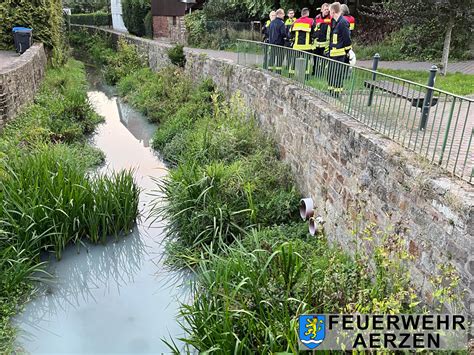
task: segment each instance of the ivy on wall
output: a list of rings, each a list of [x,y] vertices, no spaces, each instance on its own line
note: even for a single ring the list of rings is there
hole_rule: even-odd
[[[0,4],[0,17],[1,21],[0,42],[0,49],[13,49],[13,41],[12,28],[17,26],[33,28],[33,41],[43,42],[50,55],[49,55],[52,65],[59,65],[63,63],[67,55],[65,48],[62,7],[62,0],[3,0]]]

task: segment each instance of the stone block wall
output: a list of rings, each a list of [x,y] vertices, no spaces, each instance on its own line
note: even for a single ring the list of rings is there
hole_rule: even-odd
[[[2,128],[6,122],[14,117],[24,105],[32,101],[36,92],[39,88],[45,72],[47,61],[45,52],[42,44],[35,44],[18,58],[14,58],[11,64],[0,69],[0,128]]]
[[[212,78],[218,87],[228,95],[239,92],[254,111],[262,128],[274,137],[279,147],[282,157],[290,166],[303,196],[311,196],[315,201],[317,214],[322,216],[326,222],[325,229],[330,240],[350,252],[358,251],[370,255],[380,240],[364,240],[354,235],[353,230],[361,230],[372,223],[384,230],[392,230],[402,237],[404,247],[413,259],[410,263],[410,271],[413,283],[425,300],[432,301],[434,289],[441,285],[433,285],[433,277],[440,274],[440,266],[452,265],[461,278],[460,289],[465,290],[462,309],[470,314],[474,314],[474,186],[426,163],[396,143],[337,110],[292,82],[257,69],[247,68],[225,60],[213,58],[186,49],[186,69],[195,78]],[[169,64],[166,52],[167,46],[160,43],[127,36],[129,42],[136,44],[149,58],[150,67],[155,70]]]

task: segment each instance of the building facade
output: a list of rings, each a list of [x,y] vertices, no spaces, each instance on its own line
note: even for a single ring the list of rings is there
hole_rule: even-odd
[[[183,1],[179,0],[151,0],[153,20],[153,35],[155,39],[162,39],[178,43],[185,43],[186,37],[186,33],[184,21],[184,16],[186,12],[191,4],[190,0]]]

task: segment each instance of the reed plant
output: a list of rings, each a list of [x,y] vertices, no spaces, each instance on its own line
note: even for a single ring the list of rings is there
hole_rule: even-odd
[[[28,300],[34,288],[32,282],[41,280],[46,265],[40,261],[40,252],[53,252],[59,260],[64,249],[68,244],[88,241],[92,243],[105,242],[108,235],[118,236],[130,232],[137,218],[139,191],[134,181],[132,171],[125,171],[104,175],[92,174],[91,168],[103,161],[103,154],[88,144],[87,135],[92,133],[102,118],[93,111],[86,94],[87,85],[83,63],[71,59],[62,67],[48,70],[40,91],[32,104],[6,125],[0,137],[0,353],[12,353],[15,331],[10,321],[24,302]]]

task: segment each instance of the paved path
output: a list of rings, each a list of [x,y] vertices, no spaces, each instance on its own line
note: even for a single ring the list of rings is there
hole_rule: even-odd
[[[428,71],[434,63],[426,62],[397,61],[379,61],[379,68],[401,70]],[[474,61],[464,61],[462,62],[456,62],[448,64],[447,71],[450,73],[460,72],[461,73],[474,75]],[[368,68],[372,68],[372,60],[362,60],[357,62],[357,65],[363,67]]]
[[[426,62],[396,61],[379,61],[379,68],[403,70],[428,71],[434,63]],[[233,52],[206,49],[188,48],[189,50],[200,53],[205,53],[211,57],[225,59],[237,62],[237,53]],[[474,60],[472,61],[468,61],[449,63],[448,68],[448,72],[452,73],[459,72],[474,75]],[[372,67],[372,60],[362,60],[357,62],[357,65],[363,67],[368,68]]]
[[[13,51],[6,51],[0,50],[0,70],[8,66],[13,62],[19,57],[17,53]]]
[[[238,57],[238,53],[234,52],[218,50],[205,49],[197,48],[191,48],[187,47],[187,49],[193,52],[201,53],[206,54],[210,57],[224,59],[230,60],[236,62]]]

